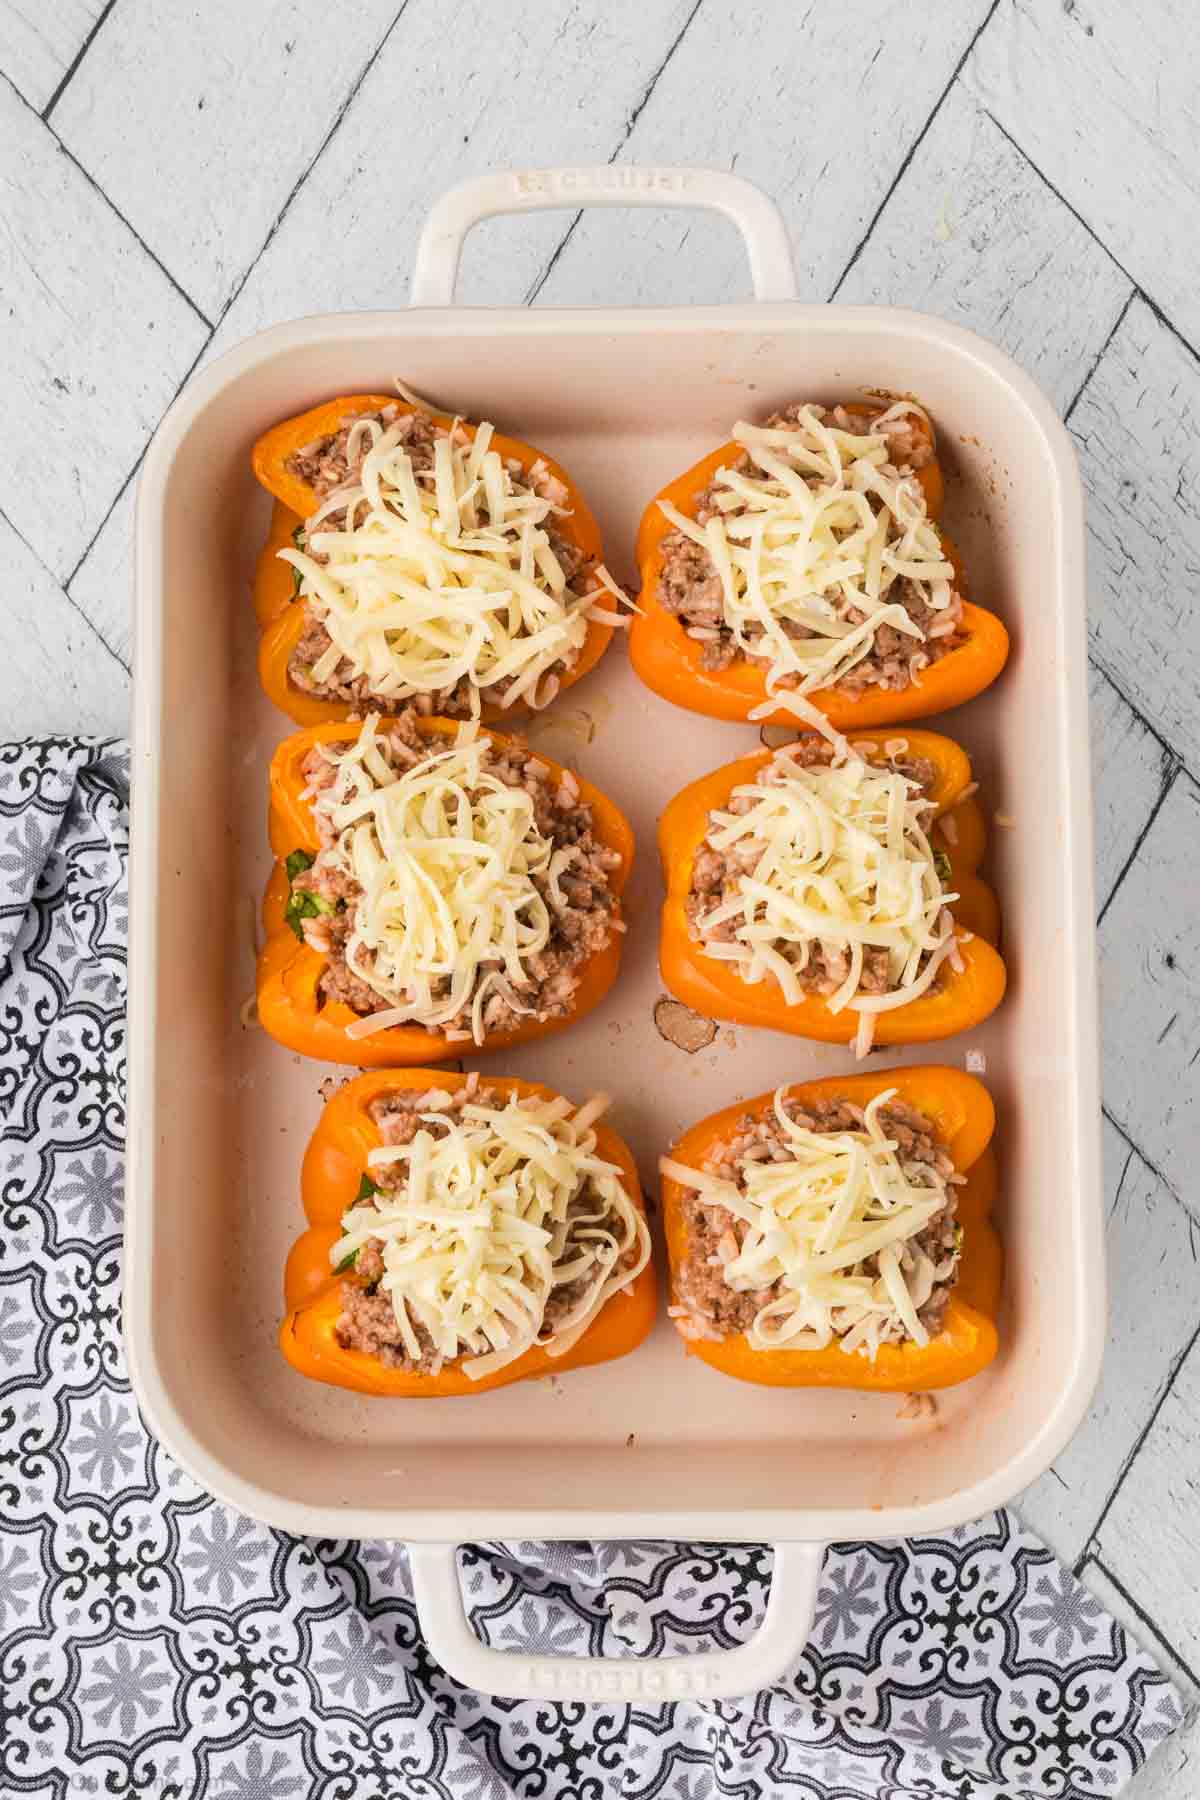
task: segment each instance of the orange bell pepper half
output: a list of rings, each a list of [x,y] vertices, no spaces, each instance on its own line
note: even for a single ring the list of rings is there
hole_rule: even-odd
[[[661,914],[660,967],[665,986],[681,1001],[705,1016],[765,1027],[821,1042],[850,1043],[857,1032],[858,1014],[850,1008],[831,1013],[823,995],[811,994],[791,1005],[775,982],[746,983],[735,964],[707,956],[690,934],[685,910],[696,854],[707,833],[709,813],[726,805],[735,787],[751,782],[777,752],[767,749],[742,758],[689,785],[669,803],[659,822],[659,845],[667,892]],[[962,971],[943,963],[940,985],[902,1006],[876,1015],[875,1043],[897,1045],[937,1041],[978,1025],[997,1007],[1006,989],[1006,965],[992,943],[998,935],[998,909],[994,893],[975,873],[987,843],[983,814],[973,797],[960,798],[972,777],[966,753],[950,739],[922,728],[906,728],[903,735],[912,756],[930,759],[936,766],[932,842],[949,857],[952,887],[962,896],[950,906],[956,922]],[[848,741],[870,759],[874,747],[883,748],[878,733],[848,733]],[[952,834],[947,834],[945,820],[952,820]]]
[[[297,573],[290,565],[279,558],[279,550],[295,548],[295,534],[303,528],[303,520],[277,500],[272,509],[268,535],[257,560],[253,590],[255,612],[260,630],[264,630],[275,620],[287,612],[292,602],[298,599],[299,590]]]
[[[630,630],[630,655],[636,672],[646,685],[676,705],[717,718],[743,722],[768,699],[766,663],[740,657],[723,671],[704,668],[702,643],[688,635],[682,623],[663,606],[659,597],[664,541],[674,529],[657,503],[666,500],[688,517],[719,469],[733,465],[743,453],[737,442],[729,442],[705,457],[661,490],[645,511],[636,543],[642,590]],[[834,687],[804,696],[841,731],[890,725],[943,712],[974,697],[994,681],[1008,659],[1009,633],[995,614],[964,599],[963,620],[966,642],[922,671],[919,682],[897,691],[874,686],[854,695]],[[930,518],[937,519],[945,493],[942,471],[936,457],[917,473]],[[943,550],[954,566],[958,590],[965,594],[965,576],[957,549],[943,531]],[[796,716],[782,704],[762,721],[795,726]],[[857,403],[847,409],[869,415],[871,408]],[[920,435],[929,429],[914,414],[914,424]]]
[[[297,938],[284,917],[290,886],[283,860],[297,848],[316,855],[320,842],[310,803],[302,797],[306,784],[301,765],[315,744],[354,740],[362,726],[358,721],[316,726],[285,739],[276,750],[269,771],[269,836],[277,860],[264,895],[263,916],[266,941],[257,964],[257,1004],[260,1023],[278,1042],[313,1058],[362,1067],[425,1064],[506,1048],[562,1030],[594,1008],[610,989],[619,970],[623,933],[614,929],[607,945],[583,964],[570,1015],[561,1019],[523,1022],[518,1028],[489,1035],[481,1047],[412,1025],[394,1026],[363,1036],[347,1037],[345,1028],[361,1017],[342,1001],[326,1001],[318,989],[328,958]],[[595,836],[622,859],[609,878],[618,902],[613,917],[620,922],[619,898],[629,880],[635,843],[628,820],[605,794],[576,775],[581,799],[591,807]],[[454,742],[459,722],[431,717],[416,721],[422,736]],[[538,753],[535,759],[555,776],[565,773],[561,766]],[[500,745],[504,740],[487,731],[483,734]]]
[[[996,1162],[990,1143],[994,1127],[994,1107],[988,1090],[973,1077],[946,1066],[920,1066],[825,1078],[789,1087],[786,1094],[805,1103],[843,1098],[864,1107],[878,1093],[895,1088],[898,1099],[931,1118],[937,1138],[967,1181],[956,1189],[956,1217],[964,1232],[958,1278],[948,1301],[941,1332],[924,1347],[912,1342],[881,1345],[873,1362],[858,1353],[845,1353],[835,1341],[821,1350],[756,1350],[742,1333],[722,1340],[684,1339],[686,1350],[723,1373],[763,1385],[786,1387],[837,1387],[868,1391],[918,1392],[955,1385],[978,1373],[994,1359],[998,1349],[997,1319],[1004,1259],[991,1219],[997,1188]],[[692,1127],[669,1153],[673,1160],[698,1169],[737,1133],[742,1117],[770,1114],[775,1095],[769,1093],[727,1108]],[[690,1191],[671,1178],[663,1177],[663,1204],[669,1263],[674,1277],[687,1257],[689,1240],[684,1205]]]
[[[583,1336],[560,1357],[535,1346],[510,1365],[474,1380],[457,1363],[445,1365],[435,1377],[388,1367],[365,1351],[343,1348],[336,1336],[342,1278],[331,1272],[329,1253],[341,1236],[341,1217],[355,1203],[370,1151],[383,1141],[368,1107],[380,1095],[402,1090],[457,1089],[468,1079],[465,1075],[426,1069],[390,1070],[365,1073],[341,1088],[327,1104],[306,1152],[302,1172],[302,1199],[310,1227],[295,1242],[287,1259],[284,1288],[287,1312],[279,1331],[279,1346],[289,1363],[307,1377],[365,1394],[411,1398],[433,1398],[475,1394],[523,1380],[546,1376],[620,1357],[635,1349],[652,1329],[656,1310],[656,1283],[652,1261],[634,1280],[631,1291],[612,1294]],[[640,1213],[645,1209],[632,1155],[623,1140],[601,1121],[595,1126],[598,1154],[619,1168],[625,1189]],[[551,1088],[510,1078],[488,1076],[484,1083],[504,1095],[555,1097]]]
[[[277,502],[259,560],[254,589],[255,608],[260,628],[259,675],[267,696],[300,726],[345,720],[353,708],[350,703],[307,693],[290,683],[289,661],[306,628],[305,609],[296,589],[290,565],[276,560],[278,551],[292,546],[292,533],[318,508],[318,498],[311,486],[287,470],[287,463],[302,447],[337,432],[349,418],[396,404],[399,416],[419,410],[391,395],[368,394],[336,398],[276,426],[257,441],[252,452],[253,473]],[[598,523],[569,475],[554,459],[524,442],[496,433],[490,444],[503,458],[516,460],[527,470],[540,460],[567,489],[569,513],[556,519],[556,530],[594,562],[604,560]],[[561,677],[560,692],[575,684],[597,664],[612,639],[613,626],[591,619],[578,659]],[[481,716],[492,724],[520,716],[525,709],[484,703]],[[449,428],[454,422],[450,415],[432,414],[437,423]],[[463,419],[461,427],[471,437],[478,427]],[[280,575],[268,574],[268,564],[273,562]]]

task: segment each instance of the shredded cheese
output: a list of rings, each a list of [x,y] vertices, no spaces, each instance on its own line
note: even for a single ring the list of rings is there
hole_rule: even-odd
[[[946,559],[916,474],[904,474],[891,462],[888,438],[880,425],[922,409],[904,401],[878,416],[870,432],[855,433],[825,423],[825,408],[810,405],[800,408],[795,426],[759,427],[740,421],[732,435],[751,463],[749,472],[725,466],[713,478],[715,513],[702,525],[665,500],[658,505],[674,527],[707,552],[722,582],[724,623],[742,655],[766,660],[768,700],[750,718],[768,716],[783,707],[839,745],[839,737],[805,696],[843,681],[873,650],[878,629],[889,624],[911,642],[907,668],[910,681],[927,665],[926,633],[912,617],[903,597],[905,580],[928,609],[946,616],[928,631],[931,638],[952,632],[958,614],[953,565]]]
[[[706,842],[734,872],[718,902],[698,917],[694,928],[707,957],[735,963],[747,984],[775,979],[789,1004],[797,1004],[806,993],[803,978],[817,945],[844,973],[826,999],[832,1013],[848,1008],[861,1015],[855,1049],[861,1057],[870,1048],[875,1015],[903,1006],[927,990],[956,944],[948,904],[958,896],[944,889],[923,822],[930,806],[913,783],[896,769],[874,767],[857,757],[829,766],[802,767],[785,747],[762,770],[757,781],[734,787],[728,807],[710,813]],[[871,949],[887,952],[888,987],[884,993],[860,993],[865,956]]]
[[[485,421],[471,437],[458,425],[435,439],[433,471],[416,472],[404,441],[405,420],[386,423],[367,416],[353,424],[348,450],[350,464],[366,445],[360,468],[326,498],[306,524],[304,546],[278,551],[300,577],[300,595],[332,640],[310,671],[314,683],[364,679],[372,697],[392,701],[445,693],[465,681],[473,711],[478,716],[481,689],[505,708],[520,703],[536,710],[554,697],[561,673],[579,658],[597,602],[621,593],[605,572],[589,567],[578,578],[588,591],[573,587],[553,550],[548,524],[565,513],[565,489],[542,464],[528,474],[491,447],[494,429]]]
[[[775,1093],[773,1122],[787,1153],[781,1160],[743,1158],[735,1181],[664,1158],[661,1173],[699,1194],[704,1204],[726,1209],[743,1228],[722,1258],[724,1283],[737,1292],[769,1292],[746,1334],[754,1349],[821,1349],[836,1338],[842,1350],[875,1358],[881,1342],[910,1340],[924,1346],[930,1334],[919,1316],[937,1286],[950,1284],[957,1274],[958,1246],[932,1254],[914,1241],[947,1206],[956,1178],[925,1162],[905,1162],[879,1114],[896,1096],[896,1089],[880,1093],[864,1109],[862,1129],[818,1133],[794,1120],[784,1106],[786,1088]],[[705,1328],[691,1305],[672,1308],[685,1337]]]
[[[401,1342],[415,1365],[431,1352],[435,1364],[465,1356],[463,1371],[474,1380],[514,1362],[537,1342],[557,1358],[577,1341],[612,1294],[628,1286],[648,1263],[651,1251],[647,1225],[625,1189],[620,1169],[599,1155],[594,1124],[609,1102],[599,1095],[577,1110],[564,1098],[510,1097],[501,1105],[476,1096],[453,1110],[450,1095],[426,1095],[419,1129],[409,1143],[373,1149],[368,1160],[372,1173],[401,1177],[343,1214],[342,1236],[329,1253],[335,1268],[371,1240],[379,1241],[384,1271],[378,1287],[391,1298]],[[571,1287],[570,1302],[549,1333],[543,1331],[546,1308],[556,1290]]]
[[[521,995],[537,985],[532,966],[550,944],[554,922],[544,892],[556,896],[575,853],[546,837],[537,823],[534,796],[525,788],[510,785],[489,769],[491,742],[466,722],[448,748],[405,769],[395,769],[381,745],[379,715],[370,715],[353,742],[321,747],[336,771],[333,783],[315,792],[312,807],[333,841],[326,853],[360,889],[344,949],[347,967],[391,1006],[366,1015],[346,1028],[352,1038],[409,1022],[483,1043],[493,995],[517,1013],[533,1011]],[[469,1007],[470,1032],[450,1026]]]

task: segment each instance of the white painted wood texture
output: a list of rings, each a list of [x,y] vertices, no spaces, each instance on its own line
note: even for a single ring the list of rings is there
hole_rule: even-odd
[[[1114,684],[1095,663],[1089,670],[1089,695],[1094,807],[1096,900],[1101,910],[1108,903],[1131,857],[1135,856],[1144,826],[1177,765],[1175,756],[1132,709]]]
[[[1198,1309],[1200,1226],[1108,1120],[1103,1128],[1108,1255],[1114,1272],[1109,1339],[1101,1382],[1086,1422],[1053,1467],[1026,1493],[1021,1507],[1026,1518],[1068,1564],[1075,1564],[1087,1547],[1104,1502],[1115,1487],[1155,1405],[1161,1400],[1200,1320]]]
[[[1200,789],[1185,772],[1175,778],[1134,862],[1115,893],[1100,927],[1100,966],[1103,1013],[1104,1093],[1109,1113],[1182,1200],[1200,1215],[1195,1173],[1200,1165],[1200,890]]]
[[[332,15],[314,0],[170,9],[170,26],[152,0],[0,1],[0,363],[15,455],[0,500],[0,550],[9,585],[0,622],[0,715],[7,732],[123,728],[128,714],[132,477],[155,425],[192,365],[272,321],[313,311],[403,303],[417,232],[432,196],[462,176],[499,166],[587,160],[694,160],[747,173],[779,199],[793,234],[804,295],[917,306],[958,320],[1001,342],[1049,392],[1074,430],[1089,496],[1092,565],[1091,674],[1113,1330],[1109,1357],[1091,1418],[1027,1501],[1028,1517],[1158,1654],[1200,1667],[1194,1489],[1200,1470],[1200,1315],[1197,1069],[1200,1065],[1200,708],[1200,361],[1200,190],[1194,165],[1200,44],[1187,0],[850,0],[842,7],[764,0],[755,22],[713,0],[617,0],[603,8],[556,0],[532,9],[428,0],[352,0]],[[462,297],[472,301],[712,301],[748,291],[744,256],[732,228],[692,215],[613,212],[503,220],[474,234],[464,264]],[[1135,1783],[1135,1800],[1181,1800],[1199,1789],[1200,1739],[1187,1733]]]
[[[6,572],[0,674],[0,720],[5,738],[79,731],[124,735],[128,728],[129,674],[120,662],[111,655],[50,573],[8,523],[0,517],[0,566]]]
[[[0,372],[9,432],[22,453],[11,459],[0,507],[59,580],[74,569],[206,337],[205,329],[192,307],[146,253],[90,180],[63,152],[46,126],[10,87],[0,82],[0,132],[4,181],[0,223],[4,252],[0,259]]]
[[[838,301],[909,306],[955,320],[995,340],[1030,372],[1065,411],[1132,293],[1130,281],[965,90],[956,84],[939,111],[862,250],[837,290]],[[1047,295],[1070,293],[1072,305],[1047,307]]]
[[[293,203],[218,333],[215,347],[226,346],[279,319],[311,312],[404,305],[417,238],[432,196],[458,181],[496,167],[531,166],[563,159],[604,162],[620,139],[655,67],[667,57],[689,14],[689,0],[648,7],[640,0],[615,0],[592,16],[582,7],[554,5],[529,9],[518,33],[494,31],[492,0],[465,0],[455,11],[455,56],[445,54],[445,9],[412,0],[348,109],[341,126]],[[540,214],[482,229],[469,240],[459,298],[476,304],[519,303],[543,273],[569,221],[569,214]],[[430,129],[405,130],[407,114],[428,122]],[[328,255],[331,221],[336,221],[338,255]]]
[[[17,0],[0,0],[0,43],[3,47],[3,70],[30,105],[40,113],[47,108],[104,11],[104,0]]]
[[[210,319],[219,314],[255,257],[270,226],[317,153],[399,8],[399,0],[341,0],[335,11],[279,0],[261,6],[240,0],[206,0],[205,6],[171,8],[167,29],[160,0],[121,0],[54,112],[55,129],[145,241]]]
[[[1191,0],[1003,0],[965,70],[966,84],[1132,276],[1194,342],[1200,341],[1200,296],[1194,255],[1179,251],[1200,239],[1200,197],[1194,150],[1200,127],[1200,44]]]
[[[1200,656],[1200,445],[1194,425],[1200,409],[1200,360],[1139,298],[1131,306],[1071,416],[1089,493],[1093,594],[1090,626],[1095,657],[1162,735],[1176,747],[1194,773],[1200,772],[1200,709],[1197,705]]]
[[[1200,1425],[1200,1345],[1194,1345],[1159,1408],[1141,1450],[1141,1492],[1123,1484],[1097,1534],[1096,1550],[1099,1558],[1152,1621],[1170,1616],[1181,1589],[1195,1593],[1200,1586],[1200,1534],[1196,1529],[1197,1499],[1200,1489],[1194,1450]],[[1181,1619],[1170,1642],[1174,1653],[1194,1674],[1200,1667],[1200,1619],[1193,1615]]]
[[[747,31],[745,12],[734,6],[701,4],[621,148],[628,159],[690,161],[729,167],[764,186],[778,202],[790,227],[801,297],[816,300],[827,297],[845,268],[987,8],[988,0],[963,0],[952,7],[860,0],[858,4],[767,8],[782,29]],[[584,213],[540,294],[559,304],[605,303],[615,296],[635,302],[719,301],[748,293],[744,254],[734,234],[686,214],[598,211]]]

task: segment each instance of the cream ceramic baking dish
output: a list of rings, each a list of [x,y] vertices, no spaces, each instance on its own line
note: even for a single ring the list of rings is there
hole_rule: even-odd
[[[137,652],[125,1328],[132,1380],[150,1426],[204,1487],[245,1512],[298,1533],[409,1540],[421,1619],[434,1653],[457,1677],[497,1693],[730,1694],[765,1685],[797,1657],[811,1618],[822,1544],[832,1539],[895,1538],[944,1528],[1007,1501],[1046,1467],[1079,1422],[1098,1373],[1105,1323],[1093,943],[1081,492],[1068,437],[1044,398],[1006,356],[962,329],[906,311],[796,304],[787,239],[772,203],[737,177],[695,170],[601,168],[496,175],[457,190],[436,205],[419,252],[410,310],[311,318],[267,330],[197,375],[169,412],[146,459],[137,505]],[[334,393],[378,390],[397,376],[448,406],[491,419],[562,458],[600,515],[615,572],[629,579],[634,530],[647,496],[727,435],[732,420],[799,397],[836,399],[874,386],[919,395],[933,413],[952,480],[949,521],[968,558],[974,592],[1013,628],[1014,659],[993,691],[954,713],[951,729],[971,749],[987,805],[1012,822],[994,833],[990,866],[1003,903],[1011,993],[988,1025],[943,1047],[943,1058],[984,1073],[998,1103],[1007,1276],[1002,1356],[983,1376],[939,1396],[934,1420],[900,1420],[897,1398],[747,1388],[686,1357],[665,1317],[643,1350],[617,1363],[467,1401],[375,1402],[304,1381],[274,1348],[284,1254],[301,1220],[296,1177],[326,1070],[284,1051],[244,1018],[252,988],[256,901],[266,875],[265,770],[288,725],[258,693],[248,581],[267,509],[249,474],[248,448],[265,427]],[[684,782],[755,744],[755,732],[679,712],[635,682],[618,641],[603,665],[536,726],[533,743],[579,766],[631,813],[639,839],[625,971],[609,1003],[568,1033],[505,1058],[506,1072],[542,1077],[579,1099],[602,1087],[652,1189],[657,1155],[682,1126],[738,1096],[848,1066],[843,1051],[728,1026],[692,1056],[657,1033],[655,818]],[[507,1654],[480,1646],[463,1617],[453,1546],[467,1539],[566,1537],[773,1540],[777,1556],[768,1618],[750,1645],[709,1657],[611,1663]],[[717,307],[522,311],[451,307],[461,238],[475,221],[495,212],[599,203],[708,207],[735,219],[747,241],[758,301]]]

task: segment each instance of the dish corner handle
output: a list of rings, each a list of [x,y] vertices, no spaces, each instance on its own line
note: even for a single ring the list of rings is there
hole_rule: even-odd
[[[777,206],[759,187],[731,172],[684,166],[608,164],[495,172],[463,182],[440,196],[430,210],[417,245],[409,304],[422,307],[452,305],[463,243],[469,231],[479,222],[496,215],[555,209],[576,210],[593,206],[713,210],[730,220],[741,233],[747,249],[755,297],[761,301],[790,301],[796,298],[796,280],[787,230]]]
[[[745,1695],[772,1685],[795,1664],[811,1630],[825,1545],[817,1542],[775,1543],[772,1581],[764,1621],[751,1639],[735,1648],[670,1657],[619,1657],[547,1656],[488,1647],[477,1638],[464,1608],[455,1544],[412,1544],[408,1546],[416,1605],[422,1631],[432,1655],[454,1679],[481,1693],[510,1699],[585,1700],[617,1699],[662,1704],[685,1698],[725,1699]]]

